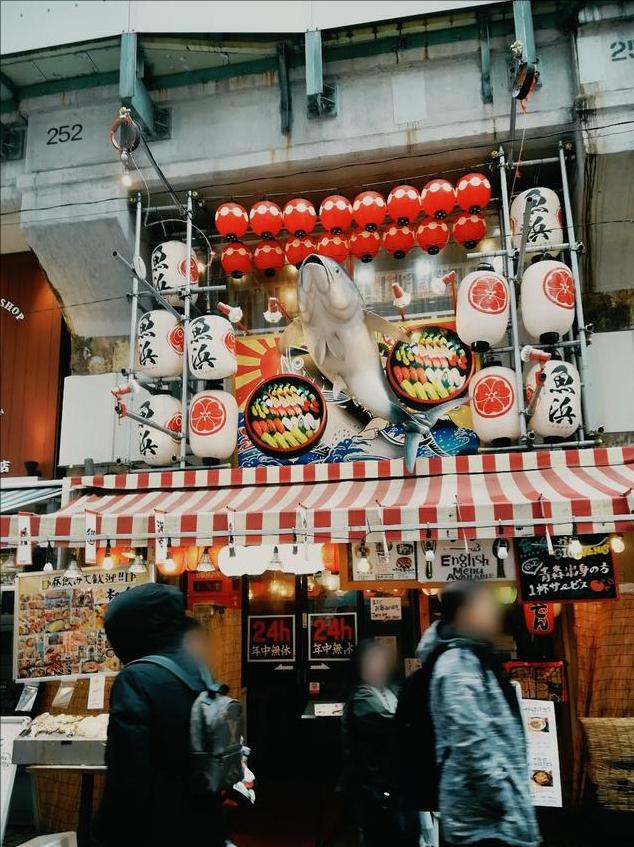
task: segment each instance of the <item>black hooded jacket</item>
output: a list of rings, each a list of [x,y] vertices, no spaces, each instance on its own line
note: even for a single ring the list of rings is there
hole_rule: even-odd
[[[152,664],[140,663],[123,667],[112,687],[106,756],[107,773],[104,797],[95,827],[97,836],[106,847],[130,847],[204,844],[208,847],[224,846],[221,805],[219,798],[193,795],[188,785],[189,719],[195,693],[166,669]],[[202,692],[204,685],[197,663],[181,648],[185,618],[183,596],[175,587],[151,583],[129,590],[113,600],[106,613],[105,628],[109,640],[124,665],[151,654],[162,654],[175,660]]]

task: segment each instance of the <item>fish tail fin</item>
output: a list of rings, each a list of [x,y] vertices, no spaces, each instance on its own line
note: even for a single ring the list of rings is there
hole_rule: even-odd
[[[408,472],[413,473],[421,440],[437,455],[444,455],[444,451],[438,447],[431,433],[431,425],[421,416],[416,416],[396,404],[392,404],[391,420],[401,426],[405,432],[405,464]]]
[[[405,435],[405,463],[408,473],[414,473],[416,460],[422,433],[414,431],[407,431]]]

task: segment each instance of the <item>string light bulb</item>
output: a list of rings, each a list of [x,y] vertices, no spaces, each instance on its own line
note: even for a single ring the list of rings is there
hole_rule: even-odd
[[[368,557],[369,550],[364,540],[359,547],[360,558],[357,560],[356,567],[357,573],[362,574],[370,574],[372,567]]]
[[[106,545],[105,556],[102,563],[103,570],[112,570],[114,566],[114,562],[111,553],[111,545],[109,540],[107,540]]]
[[[72,555],[69,563],[65,571],[65,576],[81,576],[82,572],[77,560],[76,555]]]
[[[129,573],[141,574],[147,572],[147,567],[143,557],[139,551],[137,551],[133,562],[129,568]]]
[[[274,570],[279,570],[283,564],[279,554],[279,550],[277,546],[274,546],[273,551],[271,558],[268,563],[269,569]]]
[[[611,535],[610,544],[611,550],[615,553],[622,553],[625,548],[625,543],[621,534]]]
[[[572,558],[577,559],[581,558],[583,549],[582,545],[578,537],[572,537],[567,546],[567,552],[568,556]]]
[[[432,545],[428,543],[425,550],[424,554],[425,558],[425,561],[429,563],[433,563],[435,559],[435,551]]]
[[[50,542],[48,542],[47,547],[46,558],[45,563],[43,569],[44,572],[51,572],[54,570],[53,557],[53,548]]]
[[[207,547],[205,548],[199,560],[196,568],[196,572],[210,572],[214,570],[214,568],[209,556]]]

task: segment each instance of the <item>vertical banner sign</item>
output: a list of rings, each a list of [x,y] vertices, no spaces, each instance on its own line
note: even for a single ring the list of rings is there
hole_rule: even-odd
[[[156,536],[155,543],[155,563],[160,566],[166,562],[168,554],[168,547],[166,534],[165,517],[165,513],[156,509],[154,512],[155,524],[155,532]]]
[[[31,529],[31,517],[30,513],[19,512],[18,517],[18,533],[19,537],[16,555],[16,564],[24,566],[32,564]]]
[[[97,513],[90,510],[85,510],[85,565],[96,565],[97,542],[96,538],[97,522]]]
[[[523,699],[521,703],[526,732],[528,751],[530,787],[534,806],[562,807],[562,798],[555,707],[552,701]]]

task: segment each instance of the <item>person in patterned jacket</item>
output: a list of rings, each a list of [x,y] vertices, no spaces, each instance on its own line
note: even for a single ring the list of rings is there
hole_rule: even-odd
[[[423,664],[433,655],[434,664],[430,682],[429,704],[435,735],[436,760],[439,768],[439,806],[442,836],[447,847],[537,847],[540,838],[530,794],[526,743],[518,698],[492,648],[491,642],[501,627],[501,611],[490,589],[482,583],[454,582],[441,595],[442,618],[426,631],[416,652]]]

